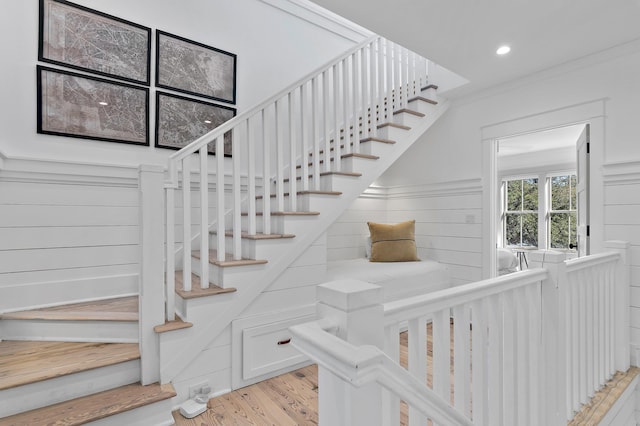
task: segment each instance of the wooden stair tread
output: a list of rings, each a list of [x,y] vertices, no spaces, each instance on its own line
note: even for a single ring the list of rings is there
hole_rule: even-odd
[[[354,157],[359,158],[376,160],[380,158],[379,156],[367,154],[355,153],[348,153],[350,154],[345,154],[341,156],[344,160],[344,158]]]
[[[263,240],[284,239],[295,238],[295,234],[266,234],[262,233],[250,234],[247,232],[241,232],[241,238],[249,240]],[[224,236],[233,237],[233,232],[231,231],[226,231]],[[211,230],[209,233],[213,235],[217,235],[217,231]]]
[[[165,321],[165,323],[154,327],[154,331],[157,333],[163,333],[176,330],[193,327],[193,323],[183,321],[182,319],[176,316],[176,319],[171,321]]]
[[[383,123],[378,125],[377,128],[380,129],[386,127],[393,127],[405,130],[409,130],[412,128],[411,127],[404,125],[399,124],[391,122],[386,122],[388,123]]]
[[[362,173],[356,172],[350,172],[332,171],[328,171],[326,172],[322,172],[321,171],[320,176],[325,176],[332,175],[343,176],[358,177],[362,176]]]
[[[427,116],[423,113],[409,109],[405,108],[404,108],[393,112],[394,115],[403,113],[407,113],[418,117],[423,117]]]
[[[320,214],[320,212],[304,212],[306,211],[301,212],[279,211],[273,211],[269,214],[272,216],[315,216]],[[262,216],[265,214],[262,212],[256,212],[256,216]],[[241,216],[248,216],[248,212],[243,212],[242,211]]]
[[[81,343],[67,342],[23,341],[0,341],[0,390],[11,388],[76,373],[138,359],[140,355],[137,343],[105,343],[85,342]]]
[[[209,263],[221,267],[245,266],[249,265],[253,265],[266,264],[268,260],[241,259],[239,260],[234,260],[232,254],[228,253],[225,254],[226,261],[217,261],[217,250],[213,249],[209,249]],[[200,251],[193,251],[192,256],[200,260]]]
[[[211,296],[228,293],[235,292],[236,288],[222,288],[210,282],[208,288],[201,288],[201,278],[195,274],[191,273],[191,281],[192,289],[189,291],[184,290],[184,284],[182,271],[175,271],[175,292],[184,299],[191,299]],[[161,325],[155,327],[163,327]]]
[[[325,172],[321,172],[318,174],[322,177],[323,176],[335,175],[344,176],[351,176],[358,177],[362,176],[362,173],[356,172],[345,172],[331,171],[327,171]],[[282,180],[286,183],[290,181],[289,177]],[[299,176],[295,178],[297,181],[303,179]],[[313,175],[310,174],[308,177],[313,179]]]
[[[377,142],[389,144],[395,144],[396,142],[392,140],[383,138],[374,137],[371,137],[363,139],[359,142],[363,143],[370,142]]]
[[[120,321],[133,322],[138,321],[138,296],[136,296],[62,305],[53,307],[7,313],[1,315],[0,319],[9,320],[46,320],[69,321]]]
[[[632,382],[636,376],[640,374],[640,368],[631,366],[627,372],[617,371],[611,379],[599,390],[591,397],[590,401],[583,405],[580,410],[575,415],[567,424],[567,426],[599,425],[610,410]]]
[[[438,86],[434,84],[430,84],[426,86],[421,88],[421,92],[422,91],[430,89],[434,89],[437,90],[438,88]]]
[[[423,101],[437,106],[438,102],[422,96],[417,96],[409,99],[408,98],[408,102],[411,102],[417,100]]]
[[[41,408],[0,419],[0,425],[26,425],[33,426],[58,425],[72,426],[84,424],[161,401],[175,397],[177,393],[171,384],[160,385],[156,383],[150,385],[132,384],[116,388]]]
[[[303,195],[326,195],[337,196],[342,195],[342,192],[338,191],[323,191],[307,190],[305,191],[297,191],[296,193],[298,196]],[[290,196],[290,192],[285,192],[284,191],[283,196],[287,197]],[[258,195],[257,194],[256,199],[263,199],[264,197],[262,195]],[[274,198],[278,195],[276,194],[270,194],[270,198]]]

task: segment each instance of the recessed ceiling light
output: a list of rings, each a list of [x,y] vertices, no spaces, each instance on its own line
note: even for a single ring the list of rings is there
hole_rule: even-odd
[[[504,46],[500,46],[496,51],[497,54],[500,55],[504,55],[510,52],[511,48],[508,46],[506,45],[502,45]]]
[[[104,101],[100,101],[99,104],[99,105],[106,106],[108,105],[108,103]]]
[[[212,122],[211,120],[204,120],[204,123],[209,124],[213,123]]]

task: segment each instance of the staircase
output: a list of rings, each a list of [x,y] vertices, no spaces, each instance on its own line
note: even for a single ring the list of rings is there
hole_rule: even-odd
[[[427,80],[429,61],[376,36],[248,112],[241,114],[172,156],[162,198],[166,199],[166,230],[150,225],[146,213],[158,217],[157,204],[149,203],[144,194],[149,183],[141,172],[141,228],[157,244],[149,244],[143,235],[140,243],[143,253],[140,266],[141,292],[138,296],[3,314],[0,320],[0,425],[47,424],[54,418],[62,424],[172,424],[171,409],[182,400],[170,383],[313,243],[317,240],[345,209],[446,111],[447,103],[437,99],[437,87]],[[211,148],[223,153],[226,143],[232,143],[233,157],[209,156]],[[157,279],[159,270],[164,270],[164,280]],[[158,248],[167,250],[158,258]],[[157,255],[147,258],[146,250]]]
[[[169,178],[166,184],[166,320],[174,320],[176,314],[195,324],[190,336],[163,359],[160,368],[161,383],[171,381],[267,288],[271,285],[300,254],[305,252],[350,205],[368,187],[446,111],[448,103],[437,100],[437,86],[427,80],[428,61],[382,38],[374,37],[255,108],[234,118],[172,156],[169,165]],[[189,314],[189,302],[180,296],[173,302],[177,278],[183,290],[189,292],[199,284],[205,288],[212,286],[234,291],[233,297],[223,302],[215,302],[206,314],[197,319]],[[208,155],[213,146],[216,152],[222,152],[230,136],[234,155],[226,161],[221,155],[210,161]],[[184,209],[180,206],[209,205],[209,209]],[[198,174],[199,180],[194,180],[194,169]],[[205,178],[215,174],[213,182]]]
[[[170,399],[177,394],[171,385],[153,384],[145,387],[140,384],[140,353],[138,343],[138,297],[126,297],[2,314],[0,323],[3,339],[0,343],[0,425],[48,425],[54,418],[59,424],[78,425],[106,419],[130,425],[161,424],[170,424]]]

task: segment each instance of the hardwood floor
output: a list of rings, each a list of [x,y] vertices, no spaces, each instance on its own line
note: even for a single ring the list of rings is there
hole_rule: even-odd
[[[232,392],[209,400],[207,411],[199,416],[192,419],[185,419],[176,410],[173,414],[177,426],[259,426],[270,425],[279,426],[312,425],[318,424],[317,401],[317,367],[312,365]]]
[[[266,426],[313,425],[318,424],[317,401],[317,366],[313,365],[232,392],[209,400],[207,412],[192,419],[186,419],[177,412],[172,413],[177,426]],[[640,373],[640,369],[632,368],[626,373],[619,373],[596,394],[591,402],[583,407],[582,411],[576,415],[570,426],[584,426],[597,424],[636,375]],[[407,333],[400,333],[401,351],[401,365],[406,366],[407,352]],[[432,358],[432,332],[428,326],[427,343],[427,357]],[[406,404],[401,403],[401,425],[406,426],[408,422]],[[432,381],[431,361],[429,358],[428,383]],[[450,334],[453,339],[453,326]]]
[[[229,425],[248,426],[259,426],[272,425],[276,426],[311,425],[318,424],[317,401],[317,366],[312,365],[232,392],[209,400],[208,409],[205,413],[192,419],[185,419],[176,410],[173,414],[177,426]],[[401,365],[407,366],[407,333],[400,333],[400,342],[401,348],[400,359]],[[427,328],[427,355],[430,360],[432,354],[432,334],[430,324]],[[401,425],[407,425],[407,405],[401,404]],[[428,382],[432,381],[430,368],[428,374]]]

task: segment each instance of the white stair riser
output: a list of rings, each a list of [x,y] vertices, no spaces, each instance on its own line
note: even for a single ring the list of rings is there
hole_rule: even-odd
[[[170,398],[156,403],[143,406],[139,408],[114,415],[92,422],[85,424],[88,426],[112,426],[116,425],[137,426],[170,426],[176,424],[172,415],[173,406]]]
[[[90,370],[0,391],[0,418],[58,403],[122,386],[135,383],[140,381],[140,360],[134,360],[105,367]]]
[[[277,257],[278,251],[285,249],[289,239],[287,237],[282,239],[264,239],[260,240],[246,239],[242,239],[241,243],[242,253],[242,257],[248,259],[257,259],[272,260]],[[230,251],[233,246],[233,237],[229,236],[225,236],[225,246],[227,251]],[[211,238],[211,247],[216,247],[218,236],[212,233]]]
[[[209,281],[222,288],[228,288],[235,287],[238,282],[245,282],[243,276],[248,276],[253,272],[260,274],[264,269],[264,264],[249,265],[230,267],[220,267],[210,263],[208,264],[209,272]],[[192,258],[192,272],[200,277],[200,260],[196,258]]]
[[[8,319],[2,321],[2,339],[7,340],[63,341],[70,342],[94,342],[117,343],[137,343],[139,335],[138,322],[114,321],[64,321],[42,320],[16,320]]]
[[[340,195],[312,194],[298,194],[296,197],[296,209],[294,210],[291,205],[291,197],[287,196],[284,197],[284,201],[285,211],[317,211],[327,200]],[[278,209],[277,200],[272,196],[270,200],[271,211],[277,211]],[[263,199],[258,199],[256,202],[256,211],[263,211]]]
[[[433,112],[436,107],[437,106],[422,100],[415,100],[411,102],[409,102],[409,108],[411,109],[427,115],[433,113]]]
[[[425,97],[434,101],[438,101],[438,97],[437,90],[434,88],[428,88],[430,89],[423,90],[422,89],[421,94],[424,98]]]
[[[404,129],[392,126],[385,126],[378,129],[377,133],[379,138],[394,140],[394,141],[403,139],[408,132],[406,129]]]
[[[416,126],[421,122],[423,117],[420,117],[410,113],[405,112],[397,114],[394,114],[393,122],[399,124],[407,126],[412,127],[412,128]]]
[[[385,143],[376,141],[370,141],[368,142],[361,143],[361,153],[369,155],[374,155],[382,158],[392,152],[394,148],[394,144]]]
[[[176,313],[185,320],[190,321],[197,315],[198,311],[203,309],[210,312],[220,309],[224,309],[225,306],[232,302],[237,293],[233,292],[228,292],[230,293],[219,294],[212,297],[205,297],[188,299],[184,299],[177,295],[176,296]],[[163,336],[167,333],[163,333],[160,338],[163,339]],[[168,335],[165,339],[172,339]]]

